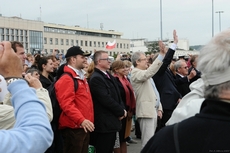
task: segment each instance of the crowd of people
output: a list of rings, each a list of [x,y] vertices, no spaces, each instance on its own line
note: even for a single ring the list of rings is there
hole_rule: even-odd
[[[130,136],[133,123],[138,125],[135,130],[139,132],[137,136],[141,138],[142,152],[212,152],[228,149],[229,104],[230,99],[229,94],[230,90],[229,85],[230,30],[222,32],[216,36],[204,47],[199,55],[192,55],[188,58],[183,57],[175,58],[174,54],[177,47],[178,39],[175,29],[173,35],[173,42],[169,49],[159,40],[159,53],[147,56],[141,51],[133,53],[130,57],[119,54],[114,62],[109,56],[107,51],[100,50],[93,53],[84,52],[80,46],[73,46],[68,49],[64,57],[55,50],[52,55],[26,54],[23,45],[19,42],[0,42],[0,81],[1,85],[0,124],[0,140],[3,152],[72,153],[88,153],[90,145],[98,153],[127,153],[127,141],[133,140]],[[51,97],[51,88],[54,92],[57,103]]]

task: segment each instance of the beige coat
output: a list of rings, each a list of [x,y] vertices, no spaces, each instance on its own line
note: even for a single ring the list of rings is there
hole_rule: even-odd
[[[153,63],[147,70],[143,70],[136,68],[134,68],[131,72],[131,83],[133,87],[135,93],[136,99],[136,117],[139,118],[153,118],[157,117],[156,106],[157,97],[156,96],[150,80],[153,75],[158,71],[162,64],[162,63],[163,62],[158,59],[156,59]],[[162,110],[162,108],[161,103],[158,109],[158,110]]]
[[[3,104],[0,105],[0,125],[1,123],[0,129],[11,129],[15,123],[14,110],[11,103],[11,95],[9,92],[5,97],[3,101]],[[42,101],[46,108],[47,115],[49,119],[50,123],[52,121],[53,117],[53,113],[51,101],[47,90],[43,88],[38,88],[40,89],[36,89],[36,94],[38,98],[38,99]]]

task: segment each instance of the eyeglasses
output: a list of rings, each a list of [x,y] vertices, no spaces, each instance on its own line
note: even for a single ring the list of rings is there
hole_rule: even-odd
[[[98,60],[108,60],[106,61],[111,62],[111,59],[109,58],[102,58]]]
[[[147,61],[147,58],[143,58],[145,59],[137,59],[140,61]]]
[[[182,68],[187,69],[188,69],[188,66],[186,66]]]

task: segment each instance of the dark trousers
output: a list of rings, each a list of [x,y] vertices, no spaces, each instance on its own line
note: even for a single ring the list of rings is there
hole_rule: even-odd
[[[115,143],[116,136],[116,132],[108,133],[103,133],[93,132],[92,134],[91,132],[90,140],[91,138],[90,142],[91,142],[90,144],[94,146],[96,150],[96,153],[113,153],[113,151]]]
[[[173,112],[173,110],[169,110],[163,109],[163,115],[161,121],[161,127],[162,129],[165,125],[165,124],[170,118]]]
[[[83,130],[85,129],[74,129],[66,128],[61,131],[63,140],[63,152],[66,153],[88,153],[88,148],[90,136],[89,132],[87,133]]]

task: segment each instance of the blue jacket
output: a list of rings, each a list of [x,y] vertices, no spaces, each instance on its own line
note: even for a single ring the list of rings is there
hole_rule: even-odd
[[[27,83],[23,80],[19,80],[12,83],[8,86],[8,90],[12,93],[12,104],[14,108],[15,114],[16,122],[14,126],[11,130],[0,130],[0,141],[1,147],[0,151],[6,153],[13,153],[17,152],[26,153],[40,153],[45,152],[47,148],[51,145],[53,138],[53,133],[43,103],[37,98],[35,90],[29,87]]]

